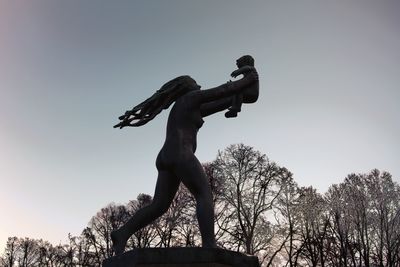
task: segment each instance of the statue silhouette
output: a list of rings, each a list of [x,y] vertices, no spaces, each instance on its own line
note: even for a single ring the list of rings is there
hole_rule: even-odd
[[[205,173],[201,164],[195,155],[198,131],[204,123],[203,118],[207,116],[226,109],[231,106],[234,95],[240,94],[250,87],[258,86],[258,75],[256,69],[251,66],[240,67],[240,72],[246,73],[242,79],[226,83],[214,88],[206,90],[200,90],[200,86],[189,76],[180,76],[168,82],[149,98],[118,118],[122,121],[113,127],[118,128],[129,126],[142,126],[151,120],[164,109],[168,108],[173,102],[174,104],[169,114],[165,142],[158,155],[156,161],[158,176],[153,200],[151,204],[139,210],[120,228],[111,233],[114,251],[118,255],[124,251],[128,238],[138,230],[144,227],[167,211],[178,189],[180,183],[182,182],[194,196],[196,201],[196,213],[200,229],[203,247],[216,247],[214,232],[214,214],[211,190]]]

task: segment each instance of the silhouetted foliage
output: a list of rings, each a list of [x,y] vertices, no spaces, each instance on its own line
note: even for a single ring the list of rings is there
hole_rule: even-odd
[[[251,147],[240,144],[230,146],[223,151],[219,152],[215,160],[204,165],[213,193],[215,213],[216,238],[219,246],[229,249],[259,256],[262,266],[380,266],[400,267],[400,188],[389,173],[374,170],[367,174],[349,174],[342,183],[331,186],[325,194],[321,194],[311,187],[299,187],[288,170],[271,161],[265,156]],[[53,245],[43,240],[13,237],[8,238],[4,252],[0,259],[0,266],[100,266],[104,259],[114,255],[109,233],[122,225],[139,209],[151,203],[153,197],[140,193],[137,199],[129,201],[126,205],[109,204],[93,216],[86,227],[79,236],[68,236],[68,244]],[[127,248],[190,246],[199,246],[201,241],[195,214],[195,199],[182,184],[175,198],[169,209],[163,216],[134,234],[128,241]]]
[[[219,153],[216,160],[212,162],[214,179],[219,181],[221,189],[216,206],[217,221],[216,221],[219,244],[226,248],[250,254],[258,254],[263,262],[276,249],[271,246],[272,241],[276,234],[276,228],[267,217],[271,212],[277,199],[281,192],[282,186],[291,174],[286,168],[279,167],[276,163],[270,162],[266,156],[255,150],[251,147],[240,144],[231,146]]]

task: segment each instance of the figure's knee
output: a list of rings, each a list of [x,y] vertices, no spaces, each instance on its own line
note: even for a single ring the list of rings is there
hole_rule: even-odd
[[[168,203],[165,201],[155,201],[153,200],[149,207],[151,209],[152,213],[154,213],[158,216],[160,216],[165,213],[168,209],[170,205],[170,203]]]
[[[253,95],[248,95],[243,99],[243,103],[249,104],[254,103],[258,100],[258,94],[251,94]]]

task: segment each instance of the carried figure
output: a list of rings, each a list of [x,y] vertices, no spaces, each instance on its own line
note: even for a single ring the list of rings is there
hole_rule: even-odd
[[[241,110],[242,103],[253,103],[257,101],[259,94],[259,88],[258,84],[254,84],[242,92],[237,94],[233,96],[231,106],[228,112],[225,113],[225,117],[230,118],[237,117],[237,113],[242,111]],[[231,75],[234,79],[241,74],[245,76],[253,69],[254,65],[254,61],[253,57],[249,55],[246,55],[239,58],[236,62],[238,69],[232,72]]]

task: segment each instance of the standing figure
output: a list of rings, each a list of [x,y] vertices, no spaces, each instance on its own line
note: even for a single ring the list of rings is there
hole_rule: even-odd
[[[214,214],[211,189],[207,177],[201,164],[194,154],[196,150],[197,133],[204,122],[202,118],[216,112],[214,108],[206,103],[225,98],[244,92],[247,88],[255,86],[258,82],[258,75],[254,67],[248,67],[245,77],[237,81],[229,82],[208,90],[200,90],[200,86],[189,76],[181,76],[168,82],[149,98],[120,117],[121,122],[113,127],[138,126],[143,125],[151,120],[159,113],[174,103],[168,118],[165,142],[158,155],[156,161],[158,176],[154,195],[152,203],[136,212],[123,226],[111,233],[114,251],[118,255],[124,251],[128,238],[134,233],[147,225],[167,211],[178,189],[180,183],[182,182],[194,196],[196,203],[196,213],[200,229],[203,247],[216,247],[214,232]]]
[[[247,103],[253,103],[257,101],[259,94],[259,88],[258,84],[254,84],[242,92],[237,94],[233,96],[231,106],[227,112],[225,113],[225,117],[230,118],[237,117],[237,113],[241,111],[242,102]],[[241,74],[245,76],[251,71],[254,66],[254,61],[253,57],[249,55],[246,55],[239,58],[236,62],[238,69],[232,72],[231,77],[235,78]]]

